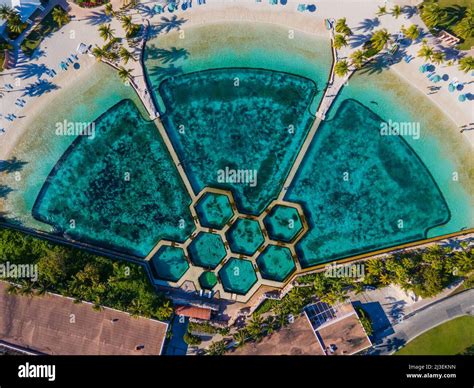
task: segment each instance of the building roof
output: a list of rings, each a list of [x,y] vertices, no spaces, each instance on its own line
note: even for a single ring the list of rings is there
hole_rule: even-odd
[[[293,323],[282,328],[269,336],[267,336],[257,343],[248,343],[229,354],[232,355],[324,355],[324,352],[314,334],[313,330],[304,316],[295,319]]]
[[[0,282],[0,340],[12,345],[42,353],[56,355],[157,355],[161,354],[168,326],[167,323],[141,317],[137,318],[132,317],[127,313],[105,307],[99,311],[94,310],[90,303],[74,303],[73,299],[51,294],[40,297],[31,297],[7,294],[8,283]]]
[[[211,316],[211,309],[202,307],[190,306],[178,306],[175,311],[177,315],[204,320],[210,320]]]

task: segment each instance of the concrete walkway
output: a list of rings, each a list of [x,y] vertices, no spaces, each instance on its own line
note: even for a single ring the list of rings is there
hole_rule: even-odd
[[[404,345],[425,332],[443,323],[460,316],[467,315],[474,315],[474,289],[466,291],[444,299],[422,308],[406,316],[403,321],[392,326],[394,333],[386,337],[378,344],[374,348],[371,354],[378,355],[385,355],[392,354]]]

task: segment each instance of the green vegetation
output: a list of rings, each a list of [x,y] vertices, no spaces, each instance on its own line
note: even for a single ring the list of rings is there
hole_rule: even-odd
[[[362,325],[368,336],[372,336],[373,332],[372,322],[369,316],[362,307],[357,307],[356,310],[357,313],[360,321]]]
[[[466,352],[472,352],[474,343],[474,317],[468,316],[463,316],[449,321],[434,328],[416,338],[395,354],[398,355],[453,355]]]
[[[370,39],[370,47],[378,52],[380,52],[390,40],[391,36],[390,35],[386,29],[381,29],[374,32]]]
[[[21,18],[20,13],[16,10],[12,8],[5,4],[0,5],[0,19],[6,20],[6,30],[8,35],[10,39],[14,40],[27,28],[28,24],[22,21]]]
[[[186,332],[183,337],[184,342],[189,345],[200,345],[202,341],[200,337],[195,335],[193,335],[188,332]]]
[[[343,47],[348,45],[348,42],[345,35],[340,34],[336,34],[334,38],[334,40],[333,44],[335,49],[340,49]]]
[[[7,42],[0,36],[0,72],[3,71],[4,68],[3,68],[5,60],[5,51],[13,49],[13,46]]]
[[[344,77],[349,71],[349,63],[345,60],[340,60],[335,64],[334,71],[336,75],[340,77]]]
[[[474,70],[474,57],[470,56],[468,57],[464,57],[459,60],[459,69],[467,73],[470,71]]]
[[[336,32],[337,32],[345,36],[353,35],[351,30],[348,26],[346,22],[346,18],[340,18],[342,19],[338,19],[335,28]]]
[[[405,36],[413,41],[415,41],[420,35],[420,29],[414,24],[407,28],[406,29],[403,25],[401,30],[402,32]]]
[[[174,312],[171,303],[163,295],[155,293],[142,267],[135,264],[115,261],[72,248],[53,244],[16,231],[5,229],[0,229],[0,263],[8,261],[17,264],[38,264],[38,281],[24,280],[19,284],[10,286],[10,292],[28,295],[40,295],[47,291],[55,292],[67,296],[93,303],[96,307],[105,306],[128,312],[135,316],[139,315],[162,320],[168,320]]]
[[[55,6],[51,11],[29,34],[23,41],[21,44],[21,49],[27,56],[31,56],[36,49],[40,44],[45,37],[50,34],[59,30],[63,26],[69,22],[69,17],[66,12],[59,6]]]
[[[352,64],[358,69],[362,67],[366,58],[365,54],[363,50],[357,50],[352,53],[351,54],[350,56]]]
[[[420,14],[427,27],[434,32],[438,30],[445,30],[454,35],[462,39],[461,43],[458,47],[463,50],[467,50],[474,46],[474,8],[472,4],[469,0],[425,0],[420,7]]]
[[[189,322],[188,328],[188,332],[191,333],[217,334],[226,335],[229,333],[229,328],[225,327],[218,327],[214,326],[208,322]]]

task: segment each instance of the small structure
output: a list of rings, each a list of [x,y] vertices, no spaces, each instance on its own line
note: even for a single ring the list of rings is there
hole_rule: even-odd
[[[211,319],[211,315],[212,311],[210,308],[193,306],[178,306],[175,310],[176,314],[182,316],[188,317],[194,319],[206,321],[208,321]]]
[[[453,46],[457,45],[460,41],[460,39],[453,35],[447,32],[448,31],[441,30],[438,35],[437,37],[444,43],[445,43],[449,46]]]

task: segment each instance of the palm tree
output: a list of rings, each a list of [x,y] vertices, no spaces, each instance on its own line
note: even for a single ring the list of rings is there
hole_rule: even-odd
[[[206,352],[207,355],[219,356],[224,354],[226,350],[226,347],[224,341],[220,340],[222,341],[215,342],[211,344]]]
[[[127,33],[130,31],[133,26],[132,19],[130,16],[126,15],[125,15],[121,17],[122,26]]]
[[[263,323],[263,318],[259,315],[253,315],[247,327],[248,334],[252,337],[255,338],[259,338],[261,335],[261,331]]]
[[[52,12],[52,17],[53,19],[57,24],[59,28],[66,24],[70,21],[69,15],[62,8],[56,7],[55,7]]]
[[[0,19],[6,20],[10,18],[10,17],[14,12],[13,8],[12,8],[6,4],[2,4],[1,6],[0,4]]]
[[[353,65],[358,69],[362,67],[365,59],[365,55],[363,50],[355,50],[350,56],[351,60]]]
[[[393,7],[391,12],[394,17],[398,19],[399,16],[401,15],[402,11],[401,7],[398,5],[397,5]]]
[[[115,30],[111,28],[111,25],[109,24],[102,24],[99,28],[99,32],[100,36],[104,39],[104,41],[108,40],[112,40],[114,37]]]
[[[108,3],[105,5],[105,9],[104,9],[106,16],[113,16],[114,14],[114,12],[113,7],[111,3]]]
[[[126,65],[130,59],[134,60],[134,61],[136,60],[132,53],[125,48],[126,47],[121,47],[119,53],[120,58],[123,60]]]
[[[92,54],[98,59],[96,60],[101,60],[101,59],[106,57],[107,55],[107,51],[100,47],[96,45],[92,50]]]
[[[466,73],[467,73],[470,71],[474,70],[474,57],[470,56],[469,57],[465,57],[460,59],[458,68]]]
[[[340,77],[344,77],[349,71],[349,65],[347,61],[345,60],[341,60],[336,63],[334,70],[336,75]]]
[[[246,331],[247,330],[242,329],[240,330],[239,330],[234,334],[233,338],[236,343],[236,347],[240,347],[244,345],[247,339],[248,335]]]
[[[435,51],[431,56],[431,61],[435,63],[436,64],[441,64],[443,63],[445,59],[445,55],[444,53],[440,51]]]
[[[467,39],[471,37],[474,37],[474,8],[470,8],[466,13],[463,19],[457,24],[453,27],[453,30],[455,34],[464,39]]]
[[[339,49],[343,47],[343,46],[347,46],[348,44],[347,40],[345,36],[341,34],[337,34],[334,38],[334,44],[333,42],[334,48]]]
[[[386,6],[380,6],[378,7],[377,16],[382,16],[386,14],[387,14],[387,10]]]
[[[425,62],[428,62],[432,57],[434,53],[433,49],[426,44],[423,44],[423,45],[419,51],[418,51],[417,55],[425,60]]]
[[[13,32],[18,34],[22,32],[25,26],[21,19],[21,17],[15,10],[9,17],[7,21],[7,24],[9,31]]]
[[[350,28],[348,26],[346,22],[346,18],[342,18],[337,20],[336,26],[335,28],[336,32],[340,33],[347,36],[352,34],[352,32]]]
[[[372,48],[378,51],[382,50],[389,41],[390,41],[391,37],[387,30],[386,29],[382,29],[374,32],[374,33],[370,39],[371,44]]]
[[[437,3],[432,3],[424,4],[422,9],[421,14],[423,20],[429,28],[435,27],[445,22],[447,18],[447,12]]]
[[[20,289],[19,286],[18,286],[14,284],[9,284],[8,288],[7,289],[7,294],[10,295],[15,295],[19,294]]]
[[[122,65],[120,68],[119,66],[118,74],[120,78],[124,83],[128,82],[130,77],[131,77],[131,72],[132,70],[124,68]]]
[[[415,41],[420,35],[420,29],[414,24],[407,28],[408,29],[403,28],[402,31],[404,35],[413,41]]]

